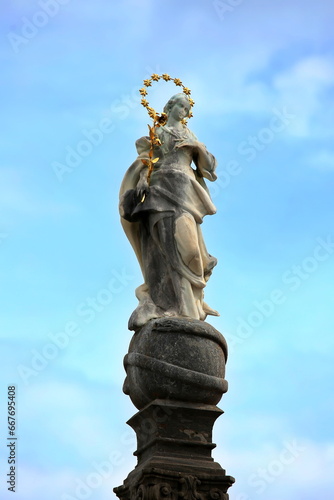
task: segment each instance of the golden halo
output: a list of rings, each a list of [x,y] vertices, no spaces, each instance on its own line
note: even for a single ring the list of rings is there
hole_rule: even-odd
[[[191,109],[195,103],[190,97],[191,91],[190,89],[184,86],[181,80],[177,78],[173,78],[166,74],[159,75],[154,73],[150,78],[143,81],[144,86],[139,91],[140,95],[142,96],[141,103],[147,110],[149,115],[157,124],[162,125],[166,124],[167,119],[167,115],[164,113],[159,114],[150,106],[148,101],[145,97],[147,96],[147,88],[151,86],[153,81],[158,81],[162,79],[167,82],[168,81],[173,81],[176,86],[182,87],[182,90],[188,99],[190,104]],[[182,123],[186,126],[187,120],[183,118]],[[191,118],[193,115],[190,109],[188,118]]]

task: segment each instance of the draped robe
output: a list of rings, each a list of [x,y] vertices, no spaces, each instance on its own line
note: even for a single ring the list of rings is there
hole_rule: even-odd
[[[150,144],[148,137],[143,137],[136,142],[138,157],[125,174],[120,191],[120,211],[122,226],[136,254],[145,282],[135,290],[139,305],[130,317],[129,328],[136,330],[153,318],[168,316],[199,319],[204,320],[208,314],[219,315],[205,303],[203,290],[217,260],[207,252],[200,226],[205,215],[210,215],[216,212],[203,178],[215,181],[216,160],[196,138],[186,126],[181,131],[165,126],[157,129],[158,136],[162,144],[154,148],[154,157],[159,157],[150,178],[149,190],[144,200],[139,198],[136,189],[141,177],[147,175],[147,168],[141,160],[148,159]],[[191,167],[192,160],[195,164],[196,170]],[[195,142],[197,147],[190,146]]]

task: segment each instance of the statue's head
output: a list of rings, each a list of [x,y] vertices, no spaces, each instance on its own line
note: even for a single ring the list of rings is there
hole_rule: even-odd
[[[175,104],[182,104],[184,105],[186,109],[186,113],[185,117],[189,116],[191,106],[188,97],[183,93],[178,93],[171,97],[168,101],[164,107],[163,111],[168,115],[169,115],[171,111]]]

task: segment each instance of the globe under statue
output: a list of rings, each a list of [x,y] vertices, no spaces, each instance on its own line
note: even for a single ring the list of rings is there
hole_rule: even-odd
[[[119,207],[123,229],[132,246],[143,274],[144,282],[136,290],[138,305],[131,315],[128,323],[129,329],[135,331],[123,363],[127,374],[123,388],[139,411],[128,423],[136,431],[138,464],[121,486],[114,490],[121,500],[170,498],[224,500],[228,498],[227,490],[234,481],[211,456],[213,423],[222,412],[216,405],[227,390],[227,382],[224,377],[227,357],[227,346],[223,335],[205,321],[208,315],[219,316],[218,312],[204,301],[204,289],[218,260],[207,251],[201,229],[204,216],[215,214],[216,209],[211,199],[205,180],[216,181],[216,159],[188,128],[187,124],[194,102],[190,97],[190,91],[179,79],[164,75],[153,74],[140,90],[142,101],[153,121],[149,135],[136,140],[137,158],[126,172],[121,186]],[[173,82],[184,90],[170,97],[161,114],[156,113],[147,100],[147,88],[160,79]],[[142,427],[145,421],[154,422],[149,432]]]

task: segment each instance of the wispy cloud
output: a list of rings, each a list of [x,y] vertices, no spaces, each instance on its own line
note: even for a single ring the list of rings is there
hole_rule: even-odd
[[[323,110],[324,102],[322,99],[322,93],[325,89],[334,84],[334,68],[332,59],[323,56],[302,58],[293,67],[281,72],[274,77],[273,84],[274,89],[280,94],[280,99],[288,105],[296,113],[296,119],[290,130],[291,134],[301,137],[307,137],[322,130],[321,123],[321,114]],[[326,135],[328,134],[328,130],[326,130]]]
[[[237,477],[237,481],[231,490],[236,498],[248,500],[255,498],[267,497],[271,500],[294,500],[301,498],[309,500],[316,498],[319,492],[319,485],[321,489],[321,497],[325,500],[331,500],[334,490],[334,485],[331,472],[334,462],[334,442],[329,442],[320,444],[310,441],[306,441],[296,437],[290,437],[274,444],[268,443],[261,444],[254,449],[246,449],[236,452],[231,449],[218,457],[219,462],[226,468],[228,473]],[[256,424],[262,427],[262,419]]]
[[[307,163],[313,167],[321,171],[333,171],[334,169],[334,151],[328,150],[330,149],[320,149],[319,151],[313,154],[309,157],[306,160]]]

